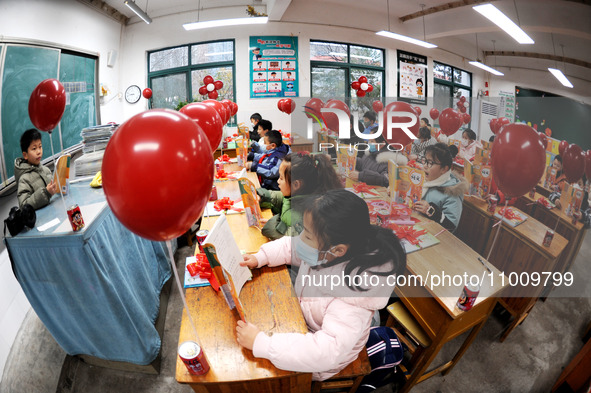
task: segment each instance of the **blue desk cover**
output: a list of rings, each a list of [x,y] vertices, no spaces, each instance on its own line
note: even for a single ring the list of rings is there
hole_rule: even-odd
[[[165,243],[149,241],[134,234],[122,226],[106,204],[95,219],[80,232],[53,233],[57,226],[40,233],[36,228],[7,239],[7,243],[13,258],[17,277],[32,307],[61,347],[70,355],[85,354],[108,360],[121,361],[144,365],[151,363],[159,352],[161,341],[154,324],[159,312],[159,297],[162,287],[172,274]],[[86,182],[71,186],[66,205],[77,203],[81,206],[106,200],[102,189],[91,189]],[[58,196],[54,196],[50,205],[37,211],[37,227],[57,217],[61,220],[66,219],[63,203]]]

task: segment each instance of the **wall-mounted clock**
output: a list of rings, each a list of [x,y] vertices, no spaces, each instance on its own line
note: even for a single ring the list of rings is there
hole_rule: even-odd
[[[135,85],[131,85],[126,89],[125,94],[125,98],[127,102],[132,104],[136,103],[140,100],[141,96],[141,90],[139,86]]]

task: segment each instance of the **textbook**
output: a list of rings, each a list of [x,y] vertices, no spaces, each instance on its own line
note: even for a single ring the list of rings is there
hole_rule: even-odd
[[[54,181],[60,190],[62,195],[67,195],[69,186],[70,172],[70,164],[71,154],[66,154],[61,156],[57,159],[53,177]]]
[[[566,183],[560,197],[561,209],[567,216],[572,217],[576,213],[580,212],[581,207],[584,196],[584,190],[578,187],[578,185],[573,186],[573,185]]]
[[[341,147],[337,148],[337,173],[341,175],[349,176],[351,172],[355,171],[356,162],[357,154],[357,150],[345,146]]]
[[[470,185],[469,194],[477,196],[484,199],[489,194],[492,180],[492,169],[490,165],[486,165],[474,163],[465,162],[464,171],[464,176],[468,181]]]
[[[557,176],[557,169],[550,165],[546,169],[544,182],[543,187],[548,189],[554,186]]]
[[[237,164],[242,167],[245,167],[246,165],[248,153],[249,144],[249,140],[250,139],[242,137],[244,138],[237,138],[236,141],[236,152]]]
[[[246,213],[247,221],[249,226],[261,227],[262,213],[258,201],[256,189],[255,185],[245,176],[238,178],[238,183],[242,199],[244,210]]]
[[[202,248],[211,266],[213,272],[219,284],[225,299],[230,309],[236,312],[243,321],[247,321],[246,320],[243,308],[239,298],[240,291],[246,282],[253,277],[249,268],[238,264],[244,260],[236,242],[227,221],[226,217],[223,213],[216,221],[210,232],[201,245]]]
[[[407,166],[399,166],[390,160],[388,164],[389,186],[390,196],[393,202],[405,205],[412,209],[412,208],[416,202],[422,199],[422,187],[425,180],[425,172],[419,169]]]

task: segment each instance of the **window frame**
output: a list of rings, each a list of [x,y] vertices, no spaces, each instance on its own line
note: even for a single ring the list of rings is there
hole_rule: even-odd
[[[236,44],[235,39],[222,39],[194,42],[186,44],[160,48],[149,51],[146,53],[147,59],[146,63],[147,69],[148,87],[152,89],[152,79],[177,74],[186,73],[186,91],[185,102],[193,102],[192,79],[192,71],[199,70],[223,67],[231,67],[232,71],[232,89],[233,101],[236,102]],[[197,64],[192,64],[192,54],[191,47],[197,45],[210,44],[220,42],[232,42],[233,60],[229,61],[219,61]],[[188,57],[188,64],[184,66],[155,71],[150,72],[150,54],[158,52],[182,47],[186,48]],[[237,124],[235,115],[233,116],[227,126],[236,126]]]
[[[466,113],[472,115],[472,96],[473,74],[466,70],[448,64],[433,60],[433,70],[435,70],[435,64],[436,64],[452,68],[451,69],[452,80],[448,81],[438,78],[433,75],[433,80],[434,84],[438,84],[448,86],[451,88],[452,108],[455,104],[455,97],[453,93],[455,88],[463,89],[469,91],[469,106]],[[454,77],[454,72],[456,70],[467,73],[470,77],[470,86],[455,82]],[[470,128],[472,121],[467,124],[462,124],[461,128],[466,127]]]

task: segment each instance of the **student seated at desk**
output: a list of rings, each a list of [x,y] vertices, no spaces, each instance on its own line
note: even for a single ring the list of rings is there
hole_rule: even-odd
[[[426,127],[421,127],[418,134],[418,138],[412,142],[411,153],[409,157],[410,160],[415,160],[424,158],[424,153],[427,146],[433,145],[437,143],[437,140],[431,136],[431,131]]]
[[[552,191],[561,192],[563,191],[565,183],[567,182],[566,176],[563,172],[563,163],[561,155],[556,155],[551,165],[557,170],[556,177],[552,185]]]
[[[242,264],[251,268],[292,264],[300,267],[294,288],[309,330],[307,334],[293,333],[276,333],[270,336],[251,323],[238,322],[237,339],[239,344],[253,351],[253,356],[268,359],[279,369],[313,373],[312,380],[325,380],[336,374],[357,358],[367,341],[374,312],[386,306],[394,288],[392,278],[402,273],[406,263],[406,256],[398,239],[391,230],[370,225],[368,206],[363,200],[352,193],[343,189],[329,191],[322,195],[313,196],[307,201],[304,213],[304,229],[301,235],[295,238],[285,237],[263,245],[258,253],[245,256]],[[361,286],[343,280],[331,289],[331,279],[344,276],[350,277]],[[365,276],[365,283],[358,281]]]
[[[266,143],[264,139],[265,135],[272,130],[272,122],[263,119],[258,122],[258,133],[262,141],[260,139],[257,143],[256,141],[251,144],[251,152],[248,154],[247,161],[252,161],[255,154],[259,153],[263,153],[267,150],[266,147]]]
[[[303,231],[303,219],[300,209],[294,209],[294,205],[300,207],[306,195],[322,194],[331,189],[343,188],[341,183],[332,165],[328,155],[322,154],[311,155],[306,153],[291,153],[286,155],[280,166],[278,184],[280,191],[271,191],[260,188],[256,190],[261,198],[261,207],[269,207],[275,215],[267,221],[262,229],[262,234],[272,240],[287,236],[297,236]]]
[[[29,204],[36,210],[48,205],[52,196],[58,192],[58,185],[53,181],[53,176],[51,172],[48,168],[41,164],[43,150],[40,131],[33,129],[29,129],[22,134],[20,141],[23,157],[15,159],[15,180],[17,184],[17,191],[19,206],[22,208],[25,204]]]
[[[589,193],[585,190],[584,194],[580,209],[580,210],[573,213],[577,220],[582,222],[585,228],[591,227],[591,210],[589,197]],[[555,191],[550,194],[548,199],[555,204],[558,209],[562,209],[562,205],[560,199],[561,195],[561,191]],[[577,182],[574,186],[584,191],[587,180],[584,174],[583,177],[577,181]]]
[[[277,181],[279,177],[279,168],[282,160],[290,151],[290,147],[282,142],[282,136],[280,132],[275,130],[271,130],[265,135],[264,139],[267,150],[263,153],[255,153],[252,162],[247,162],[246,168],[257,173],[260,183],[262,187],[271,190],[280,190]]]
[[[371,151],[356,160],[356,171],[351,172],[349,175],[353,180],[363,182],[369,185],[388,187],[389,183],[388,172],[388,161],[391,160],[400,165],[406,165],[408,161],[406,157],[399,153],[387,150],[386,145],[387,143],[381,134],[376,140],[377,145],[383,143],[380,150]]]
[[[482,148],[481,142],[476,141],[476,136],[475,132],[470,129],[465,129],[462,134],[461,144],[460,148],[459,155],[463,160],[473,161],[476,153],[476,148],[478,147]]]
[[[253,141],[257,142],[259,141],[261,137],[258,132],[258,124],[262,119],[261,115],[258,113],[253,113],[250,118],[251,123],[253,127],[252,131],[249,131],[249,139]]]
[[[437,222],[450,231],[454,231],[459,223],[463,207],[462,203],[464,194],[468,191],[469,185],[466,179],[460,175],[451,171],[453,157],[448,146],[442,143],[438,143],[427,147],[425,151],[425,158],[421,160],[426,176],[426,181],[423,185],[422,193],[422,199],[415,204],[414,209],[424,214],[429,218]]]

